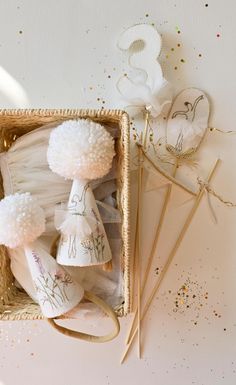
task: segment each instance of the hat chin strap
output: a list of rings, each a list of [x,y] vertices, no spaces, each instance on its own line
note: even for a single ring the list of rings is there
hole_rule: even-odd
[[[120,324],[117,316],[110,306],[108,305],[101,299],[91,292],[85,291],[84,294],[84,298],[89,301],[94,303],[110,318],[111,318],[114,323],[114,330],[110,333],[104,336],[100,336],[92,335],[81,332],[68,329],[62,326],[57,324],[53,318],[47,318],[47,320],[53,328],[54,328],[59,332],[67,336],[83,340],[94,343],[102,343],[107,342],[115,338],[119,334],[120,328]]]

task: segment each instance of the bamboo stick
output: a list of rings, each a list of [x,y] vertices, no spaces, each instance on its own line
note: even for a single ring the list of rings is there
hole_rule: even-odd
[[[135,302],[135,295],[136,283],[137,265],[136,261],[137,247],[138,229],[138,228],[137,224],[139,219],[138,206],[137,209],[136,218],[135,222],[136,226],[135,231],[134,246],[134,250],[132,264],[132,275],[133,279],[132,286],[132,293],[131,308],[133,309]]]
[[[156,283],[149,297],[145,306],[141,318],[141,322],[146,315],[153,300],[160,286],[177,251],[180,246],[189,227],[198,208],[205,191],[205,187],[201,187],[199,191],[196,198],[193,206],[187,218],[177,239],[174,246],[171,251],[169,255],[166,263],[162,271],[159,279]],[[121,360],[121,363],[123,363],[128,353],[137,332],[137,326],[134,332],[131,337],[129,343],[126,347],[125,351]],[[220,159],[217,159],[214,166],[209,175],[206,182],[210,183],[220,163]]]
[[[144,131],[141,135],[141,140],[142,146],[138,146],[138,198],[137,217],[137,221],[136,226],[137,230],[135,232],[136,236],[135,245],[136,253],[135,257],[137,270],[137,315],[138,321],[137,319],[138,341],[138,357],[141,358],[141,269],[141,223],[142,201],[142,196],[143,174],[143,160],[142,145],[146,149],[147,138],[148,130],[149,112],[146,110]]]
[[[162,208],[160,217],[158,223],[155,235],[150,254],[148,260],[144,276],[140,294],[141,296],[141,302],[142,300],[143,292],[144,292],[147,282],[148,276],[150,271],[157,246],[161,232],[164,221],[165,216],[170,198],[172,189],[172,184],[167,185],[167,189],[164,200]],[[131,336],[133,334],[134,328],[137,318],[137,308],[136,306],[135,312],[128,335],[126,342],[126,344],[128,344]],[[178,165],[178,161],[176,158],[176,162],[172,174],[175,178]]]
[[[142,166],[139,162],[138,183],[138,206],[137,227],[137,236],[136,240],[137,242],[136,249],[137,253],[136,257],[137,275],[138,279],[137,280],[137,313],[138,319],[137,323],[138,333],[138,356],[140,359],[141,351],[141,294],[140,296],[141,288],[141,254],[140,256],[141,248],[141,221],[142,199]],[[139,155],[138,157],[140,163],[142,160],[142,154],[139,146],[138,153],[139,151]]]

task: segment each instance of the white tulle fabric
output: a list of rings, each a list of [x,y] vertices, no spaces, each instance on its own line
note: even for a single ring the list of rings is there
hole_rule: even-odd
[[[55,128],[56,124],[48,124],[21,137],[12,145],[8,152],[0,154],[0,165],[5,195],[9,195],[18,192],[30,192],[33,196],[37,198],[39,205],[45,210],[46,224],[46,229],[44,235],[39,238],[42,248],[49,253],[53,241],[58,235],[54,223],[54,215],[56,205],[67,202],[71,188],[71,181],[67,181],[50,170],[47,161],[47,152],[49,137],[52,129]],[[73,267],[65,267],[72,277],[74,279],[83,286],[85,290],[90,290],[99,295],[111,305],[115,307],[120,305],[122,301],[122,289],[123,283],[120,265],[121,236],[119,230],[120,215],[118,210],[114,208],[116,204],[111,194],[116,190],[116,159],[114,159],[113,165],[111,171],[104,178],[92,182],[92,186],[95,196],[99,200],[98,204],[102,205],[101,212],[102,219],[105,226],[113,256],[113,271],[110,273],[104,272],[98,267],[81,268]],[[9,249],[9,253],[11,260],[11,269],[16,279],[29,295],[36,301],[36,294],[28,268],[26,259],[23,249],[19,248],[13,250]],[[114,138],[118,134],[117,130],[108,128]],[[83,305],[84,312],[90,308],[90,306]]]
[[[59,231],[68,236],[72,234],[73,234],[81,238],[85,237],[97,228],[96,227],[97,223],[93,216],[89,216],[85,217],[78,215],[74,215],[64,206],[63,206],[59,208],[61,209],[56,209],[55,214],[55,226]]]

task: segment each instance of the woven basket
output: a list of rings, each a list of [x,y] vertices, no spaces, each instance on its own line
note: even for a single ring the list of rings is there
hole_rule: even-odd
[[[120,316],[125,315],[130,311],[130,289],[131,285],[130,278],[130,231],[129,208],[129,119],[125,112],[118,110],[71,110],[69,109],[57,110],[32,109],[34,110],[0,110],[0,152],[6,151],[18,137],[47,123],[58,122],[72,118],[89,118],[102,124],[119,127],[121,132],[121,136],[116,143],[116,149],[119,167],[117,200],[119,209],[122,215],[122,237],[123,243],[121,259],[121,270],[123,274],[124,282],[124,303],[116,311]],[[39,306],[24,292],[16,288],[14,284],[14,278],[10,269],[10,261],[5,247],[0,245],[0,320],[39,319],[43,319]],[[0,176],[0,187],[1,199],[3,196],[2,177]]]

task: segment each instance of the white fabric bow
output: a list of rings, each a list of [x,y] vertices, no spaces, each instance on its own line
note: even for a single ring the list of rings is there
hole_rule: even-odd
[[[152,89],[143,81],[134,82],[134,81],[127,77],[121,77],[117,84],[117,88],[123,99],[129,103],[129,106],[145,109],[149,112],[152,117],[155,118],[162,112],[164,106],[172,103],[172,93],[170,84],[163,78],[163,81],[161,87],[154,89]]]

